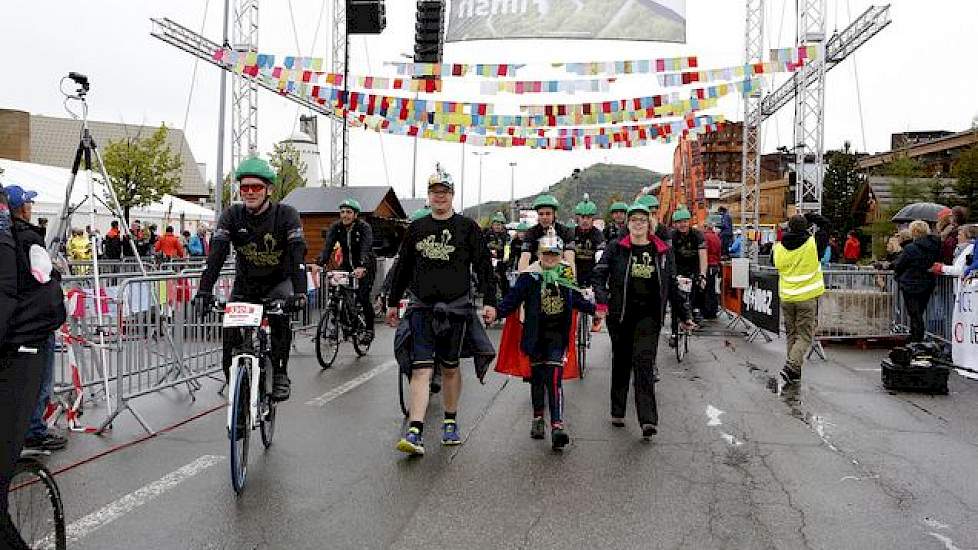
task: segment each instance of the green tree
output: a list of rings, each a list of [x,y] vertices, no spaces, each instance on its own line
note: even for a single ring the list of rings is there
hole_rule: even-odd
[[[152,204],[161,200],[164,195],[171,194],[176,190],[180,182],[180,172],[182,168],[182,161],[178,153],[173,152],[166,142],[168,129],[162,124],[149,138],[142,138],[138,135],[108,142],[104,149],[103,156],[104,167],[109,179],[109,183],[117,196],[124,215],[127,220],[131,209]]]
[[[978,217],[978,146],[974,146],[963,152],[955,164],[952,172],[957,181],[955,185],[955,191],[961,203],[969,209],[969,217],[972,221]]]
[[[306,175],[308,167],[301,159],[299,152],[292,143],[280,143],[275,145],[269,157],[269,162],[276,171],[277,175],[277,181],[270,199],[277,202],[282,200],[296,188],[306,186],[307,182]]]
[[[930,187],[914,180],[924,175],[923,169],[918,161],[902,155],[883,167],[883,175],[893,178],[891,186],[891,202],[887,209],[883,212],[880,220],[870,225],[868,231],[873,237],[873,253],[875,257],[879,258],[885,255],[885,241],[896,232],[896,224],[889,220],[901,209],[908,204],[929,200]]]
[[[831,223],[835,231],[845,234],[856,226],[852,214],[857,191],[866,179],[858,172],[856,155],[851,151],[851,144],[847,141],[841,151],[832,151],[826,154],[828,162],[823,182],[823,214]]]
[[[927,184],[926,200],[939,204],[944,204],[951,199],[945,189],[944,180],[938,175],[933,176]]]

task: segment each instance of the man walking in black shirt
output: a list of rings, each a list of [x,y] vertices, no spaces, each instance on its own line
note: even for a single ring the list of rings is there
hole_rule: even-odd
[[[361,211],[361,206],[357,200],[350,198],[342,202],[339,208],[340,220],[334,223],[328,231],[324,248],[318,258],[318,264],[324,266],[328,263],[336,244],[340,245],[342,256],[341,270],[351,272],[360,282],[357,291],[357,300],[363,310],[366,328],[363,338],[368,344],[374,338],[374,321],[375,317],[370,295],[376,270],[372,249],[373,243],[372,227],[368,223],[357,218]]]
[[[410,290],[413,300],[405,314],[404,322],[410,327],[411,339],[410,405],[408,430],[395,446],[398,450],[413,455],[424,455],[423,432],[432,375],[436,364],[442,369],[445,418],[442,427],[442,445],[457,445],[462,443],[457,422],[458,404],[462,384],[459,362],[463,340],[472,328],[471,272],[475,271],[484,297],[483,320],[488,324],[495,320],[496,296],[494,274],[489,253],[480,228],[476,222],[453,211],[454,185],[449,175],[439,170],[428,182],[428,200],[432,214],[414,221],[409,226],[399,252],[397,266],[387,300],[387,323],[394,328],[398,325],[398,305],[406,290]]]
[[[559,203],[553,195],[543,193],[534,200],[533,207],[537,214],[537,224],[529,229],[523,242],[518,268],[520,272],[525,271],[530,264],[538,260],[537,253],[539,240],[548,234],[550,229],[554,228],[556,234],[564,243],[563,260],[570,265],[575,265],[575,255],[576,247],[574,231],[555,220],[559,207]]]
[[[597,254],[605,249],[605,240],[602,232],[592,225],[597,212],[597,205],[588,199],[577,204],[575,209],[578,225],[575,231],[576,251],[575,255],[576,277],[579,287],[589,287],[592,272],[597,260]]]
[[[626,213],[629,205],[624,202],[619,201],[612,204],[609,210],[612,218],[610,222],[603,230],[603,235],[606,242],[611,242],[619,239],[628,234],[628,229],[626,225]]]

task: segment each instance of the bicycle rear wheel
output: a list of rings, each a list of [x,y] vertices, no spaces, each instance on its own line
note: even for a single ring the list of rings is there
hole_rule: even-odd
[[[336,318],[328,307],[322,314],[317,329],[315,342],[317,357],[322,369],[326,369],[330,368],[335,360],[338,353],[340,343],[339,338],[339,329]]]
[[[353,335],[352,342],[356,354],[361,357],[367,354],[370,348],[371,342],[367,342],[362,339],[366,330],[368,330],[362,308],[358,305],[353,312],[352,324],[358,328]]]
[[[276,411],[276,403],[271,397],[271,395],[265,395],[264,400],[264,404],[266,411],[260,425],[261,436],[263,444],[266,449],[272,446],[275,429]]]
[[[406,418],[409,414],[409,410],[406,399],[407,395],[406,391],[406,387],[409,387],[410,381],[409,377],[398,368],[398,394],[400,407],[403,415]]]
[[[680,329],[677,334],[676,351],[677,360],[680,364],[685,357],[685,356],[688,351],[688,333],[684,329]]]
[[[588,344],[587,340],[590,328],[588,320],[586,315],[581,314],[579,318],[577,336],[577,353],[579,376],[580,379],[584,379],[586,375],[587,363],[587,352]]]
[[[21,458],[16,464],[11,480],[8,496],[8,512],[14,526],[30,548],[51,547],[61,550],[66,549],[66,530],[63,507],[60,492],[49,470],[42,463],[30,458]]]
[[[248,369],[240,368],[234,384],[234,401],[232,405],[232,415],[230,429],[230,462],[232,487],[238,495],[242,492],[246,482],[249,444],[251,427],[250,410],[250,379]]]

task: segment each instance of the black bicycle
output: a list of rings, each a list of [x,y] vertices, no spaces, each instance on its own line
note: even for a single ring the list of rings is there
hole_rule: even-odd
[[[8,490],[8,512],[13,525],[30,548],[54,548],[61,550],[66,548],[66,529],[63,505],[59,489],[50,471],[36,459],[28,457],[22,457],[17,461]]]
[[[336,359],[340,344],[345,341],[350,341],[357,355],[362,357],[369,351],[370,341],[366,337],[368,329],[362,307],[357,299],[356,293],[360,281],[351,272],[341,271],[331,271],[326,273],[327,289],[327,306],[321,315],[316,334],[316,345],[317,359],[323,369],[330,368]]]
[[[592,317],[585,313],[579,311],[578,316],[577,336],[576,347],[579,376],[582,380],[586,376],[587,364],[587,355],[591,345],[591,341],[592,337],[591,333]]]
[[[677,327],[676,356],[679,363],[683,361],[689,350],[689,341],[692,331],[680,322]],[[692,289],[692,279],[681,276],[677,278],[679,293],[687,310],[690,311],[689,303]]]
[[[275,430],[276,412],[276,402],[273,398],[273,375],[268,317],[288,315],[283,300],[272,300],[260,305],[248,303],[229,303],[218,310],[224,313],[223,324],[224,328],[235,328],[242,331],[242,346],[234,351],[230,369],[231,386],[228,396],[228,421],[227,428],[230,441],[230,461],[232,486],[238,495],[242,492],[246,483],[250,435],[252,430],[259,428],[264,448],[271,447]]]

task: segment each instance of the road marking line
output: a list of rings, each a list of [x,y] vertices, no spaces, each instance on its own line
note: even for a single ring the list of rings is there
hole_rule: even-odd
[[[931,532],[928,534],[944,544],[945,550],[962,550],[956,546],[951,538],[941,534]]]
[[[718,426],[722,425],[722,423],[719,416],[725,413],[712,405],[708,405],[706,409],[706,414],[709,419],[707,426]]]
[[[852,370],[859,372],[880,372],[882,368],[855,368]]]
[[[398,363],[392,360],[384,363],[367,372],[331,390],[316,398],[309,400],[304,404],[311,406],[323,407],[331,401],[365,383],[382,372]]]
[[[156,481],[122,497],[98,510],[71,523],[67,528],[67,539],[68,543],[76,542],[102,527],[116,520],[158,497],[183,482],[195,476],[210,467],[224,460],[223,456],[205,455]],[[53,534],[41,541],[40,548],[55,548]]]

